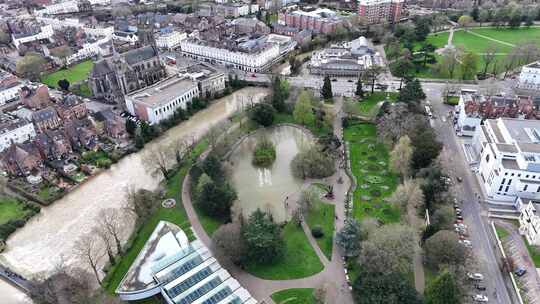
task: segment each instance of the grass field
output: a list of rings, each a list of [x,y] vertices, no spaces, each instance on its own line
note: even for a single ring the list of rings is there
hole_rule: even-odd
[[[50,74],[46,75],[41,78],[41,81],[48,86],[58,88],[58,81],[62,79],[67,79],[70,83],[72,85],[76,83],[87,79],[90,72],[93,66],[93,62],[90,60],[88,60],[75,65],[66,69],[62,69]],[[81,93],[87,93],[90,91],[86,85],[81,88]]]
[[[192,164],[188,162],[176,172],[174,176],[167,181],[166,188],[166,192],[165,196],[169,198],[174,198],[177,202],[175,208],[165,208],[159,207],[139,229],[133,237],[133,241],[131,246],[114,267],[110,268],[103,282],[103,287],[112,295],[150,236],[160,220],[168,221],[177,225],[183,229],[192,241],[194,236],[190,228],[190,223],[182,204],[181,192],[182,190],[182,182]],[[202,153],[208,144],[206,141],[201,141],[193,151],[193,159]]]
[[[10,197],[0,197],[0,225],[5,223],[9,221],[23,218],[28,211],[24,209],[24,206],[15,199]]]
[[[306,220],[309,227],[312,228],[318,225],[323,229],[324,235],[323,237],[316,239],[318,245],[327,258],[331,261],[332,255],[334,227],[335,205],[329,204],[319,201],[316,205],[312,207],[307,215]]]
[[[540,248],[539,248],[536,246],[530,245],[526,238],[524,236],[523,239],[529,252],[529,254],[534,263],[535,267],[540,268]]]
[[[481,56],[491,45],[496,46],[497,53],[501,53],[496,57],[496,66],[493,62],[488,69],[488,72],[492,72],[495,65],[497,73],[503,72],[503,62],[505,55],[511,51],[513,47],[510,44],[518,46],[528,42],[533,42],[540,46],[540,28],[527,28],[523,27],[518,29],[502,28],[473,28],[468,31],[460,30],[454,32],[452,44],[457,47],[461,47],[467,51],[473,52],[479,55],[479,62],[477,72],[482,72],[484,68],[484,61]],[[448,42],[449,32],[437,33],[428,36],[427,41],[435,46],[437,49],[444,48]],[[422,69],[416,72],[417,77],[426,78],[446,78],[447,76],[436,72],[430,64],[426,69]],[[461,76],[459,70],[455,73],[454,78],[458,78]],[[415,44],[415,50],[419,49],[420,43]],[[489,38],[481,37],[473,34],[475,33]],[[436,55],[437,60],[440,60],[440,56]],[[502,43],[490,39],[492,39],[504,42]]]
[[[311,246],[302,228],[297,227],[294,223],[290,222],[283,227],[283,234],[285,242],[286,250],[284,257],[279,261],[271,265],[262,265],[253,263],[247,265],[246,270],[252,274],[263,279],[276,280],[282,280],[304,278],[315,274],[323,270],[324,266],[320,261],[314,250]]]
[[[314,289],[312,288],[293,288],[291,289],[287,289],[276,292],[271,295],[272,300],[277,304],[314,304],[314,299],[313,295]]]
[[[364,98],[356,103],[358,111],[360,115],[367,116],[371,117],[377,115],[379,107],[377,106],[380,102],[386,100],[387,94],[383,92],[375,92],[372,94],[366,94]],[[396,101],[399,93],[394,93],[390,92],[392,93],[388,93],[389,100],[392,102]]]
[[[398,209],[393,207],[384,200],[394,192],[398,182],[398,177],[389,168],[389,155],[386,147],[377,141],[376,136],[376,127],[372,124],[357,124],[347,127],[344,131],[344,139],[349,143],[350,155],[351,169],[357,180],[357,186],[353,194],[354,202],[354,206],[353,210],[355,218],[360,219],[367,216],[376,218],[385,223],[397,222],[400,218],[400,214]]]
[[[501,227],[497,226],[495,226],[496,232],[500,240],[503,241],[507,236],[508,238],[509,234],[507,230]]]

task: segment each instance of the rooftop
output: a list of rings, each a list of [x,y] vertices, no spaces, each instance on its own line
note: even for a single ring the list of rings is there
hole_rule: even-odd
[[[172,99],[179,96],[192,89],[197,87],[197,83],[187,78],[177,76],[173,76],[165,80],[154,85],[130,94],[127,96],[150,107],[158,107],[169,102]]]

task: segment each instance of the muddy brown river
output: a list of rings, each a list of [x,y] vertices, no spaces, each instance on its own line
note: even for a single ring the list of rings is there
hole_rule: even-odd
[[[0,261],[25,276],[33,277],[39,274],[49,274],[59,265],[76,266],[87,268],[87,264],[74,254],[74,244],[84,233],[90,233],[96,228],[99,211],[106,208],[120,208],[124,205],[126,190],[130,187],[150,189],[157,189],[159,180],[151,175],[143,162],[146,154],[159,146],[168,146],[188,135],[199,138],[213,125],[224,120],[250,103],[257,103],[269,93],[266,89],[250,87],[238,91],[213,103],[210,107],[196,114],[190,120],[171,129],[158,139],[147,145],[142,151],[129,155],[106,171],[90,179],[84,184],[50,206],[42,209],[41,213],[12,235],[7,242],[7,249],[0,256]],[[19,291],[2,281],[0,287],[1,303],[6,303],[4,296],[14,298],[7,300],[9,304],[25,303]],[[124,220],[123,238],[127,239],[133,228],[132,220]],[[104,257],[100,263],[106,262]]]

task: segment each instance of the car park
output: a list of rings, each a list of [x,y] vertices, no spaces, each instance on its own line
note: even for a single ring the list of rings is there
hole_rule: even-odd
[[[477,302],[481,302],[485,303],[488,302],[488,297],[484,295],[478,294],[473,296],[473,301]]]
[[[481,284],[475,284],[474,286],[477,290],[484,291],[486,290],[486,286]]]
[[[468,278],[472,280],[480,281],[483,280],[484,277],[483,276],[481,273],[476,273],[468,272],[467,275]]]

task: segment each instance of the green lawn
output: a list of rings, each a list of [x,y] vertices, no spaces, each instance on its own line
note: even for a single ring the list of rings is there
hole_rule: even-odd
[[[195,238],[190,228],[190,223],[182,204],[181,192],[182,190],[182,183],[191,165],[190,161],[176,172],[176,174],[167,181],[166,188],[166,197],[175,199],[177,203],[174,208],[165,208],[159,207],[156,211],[139,229],[133,236],[132,245],[117,264],[111,268],[103,281],[103,286],[109,293],[113,294],[118,285],[123,278],[137,256],[161,219],[176,224],[184,230],[191,241]],[[201,141],[196,147],[193,152],[193,159],[199,156],[209,144],[205,141]]]
[[[354,202],[353,214],[355,218],[360,219],[367,216],[376,218],[385,223],[390,223],[399,221],[401,212],[384,200],[393,193],[398,183],[398,176],[389,169],[389,156],[388,151],[385,145],[377,141],[376,134],[376,127],[372,124],[362,123],[347,127],[344,131],[344,138],[349,143],[350,155],[350,159],[352,172],[355,176],[358,184],[353,194]]]
[[[501,227],[497,226],[495,226],[496,232],[500,240],[502,241],[507,237],[509,236],[509,232],[505,229]]]
[[[390,92],[388,94],[384,92],[374,92],[373,94],[369,93],[361,100],[356,103],[358,110],[361,115],[370,116],[374,116],[377,114],[379,107],[377,106],[380,102],[385,100],[387,96],[391,102],[397,101],[398,93],[394,93]]]
[[[204,230],[205,230],[209,237],[212,237],[213,233],[222,225],[225,223],[208,215],[207,215],[201,210],[200,209],[195,202],[193,202],[193,206],[197,214],[197,216]]]
[[[318,225],[323,229],[324,235],[323,237],[316,239],[318,245],[327,258],[331,261],[332,255],[333,239],[334,229],[335,209],[334,205],[325,203],[320,200],[316,205],[312,207],[307,215],[306,220],[309,227],[312,228]]]
[[[457,96],[449,96],[447,101],[444,103],[451,105],[458,105],[459,101],[460,98]]]
[[[303,230],[290,222],[283,228],[283,234],[285,241],[286,251],[283,259],[271,265],[263,265],[252,263],[247,265],[246,270],[252,274],[263,279],[276,280],[298,279],[310,276],[322,271],[324,267],[320,261],[314,250],[311,246]]]
[[[23,218],[28,211],[25,210],[23,204],[20,203],[15,199],[11,197],[0,197],[0,225],[5,223],[10,220],[14,220]]]
[[[314,289],[312,288],[290,288],[292,289],[287,289],[276,292],[271,295],[272,300],[277,304],[314,304],[314,299],[313,295]]]
[[[540,28],[534,27],[529,28],[524,27],[515,29],[509,28],[502,28],[498,29],[494,28],[477,28],[470,30],[479,34],[498,40],[506,42],[512,44],[517,45],[529,42],[534,42],[540,46]]]
[[[90,72],[92,70],[93,64],[92,60],[87,60],[66,69],[62,69],[53,73],[46,75],[41,78],[41,81],[45,84],[51,87],[58,87],[58,81],[62,79],[67,79],[72,86],[75,83],[80,82],[87,79]],[[87,89],[81,88],[81,91],[84,91],[88,89],[88,87],[85,88]]]
[[[536,246],[530,245],[525,237],[523,237],[523,239],[529,252],[529,254],[535,265],[535,267],[540,268],[540,248],[539,248]]]
[[[292,114],[284,113],[276,113],[274,119],[274,124],[286,123],[297,124],[294,119],[293,115]],[[315,136],[321,136],[333,131],[329,127],[325,126],[318,128],[313,125],[305,125],[305,127],[309,129]]]

